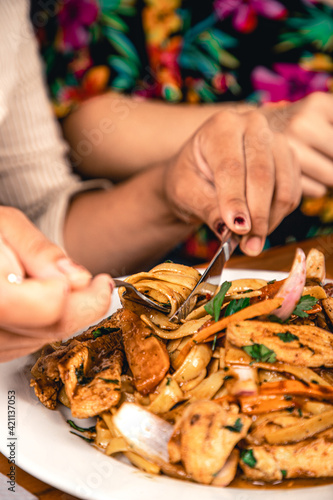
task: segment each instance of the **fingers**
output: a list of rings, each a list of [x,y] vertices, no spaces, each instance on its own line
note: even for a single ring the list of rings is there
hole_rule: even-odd
[[[301,179],[301,184],[303,195],[309,197],[316,198],[320,198],[326,194],[327,190],[326,186],[308,177],[303,175]]]
[[[316,92],[301,100],[298,104],[298,111],[290,121],[289,130],[291,134],[303,143],[325,155],[331,159],[333,159],[333,106],[333,96],[327,93],[320,92]]]
[[[15,253],[27,275],[36,278],[41,278],[66,277],[73,288],[80,288],[86,286],[91,278],[91,274],[83,267],[72,262],[60,248],[52,243],[19,211],[10,207],[0,207],[0,233],[4,241]]]
[[[0,296],[0,322],[2,326],[9,325],[11,330],[20,327],[41,327],[53,324],[59,321],[63,312],[68,292],[68,282],[63,278],[39,280],[31,279],[26,279],[20,284],[11,283],[5,278],[1,276],[0,283],[2,292]]]
[[[7,328],[2,325],[0,328],[0,341],[1,345],[0,356],[0,362],[4,362],[33,352],[52,340],[61,340],[70,336],[80,329],[95,323],[107,313],[110,306],[113,286],[109,275],[99,275],[91,281],[90,285],[84,290],[78,290],[70,293],[64,306],[60,313],[52,315],[52,310],[48,309],[47,304],[42,303],[38,304],[42,307],[45,318],[45,324],[40,324],[38,328],[35,317],[29,324],[24,317],[24,321],[20,321],[20,318],[16,319],[17,326],[13,326],[14,322],[10,310],[5,318],[11,326]],[[4,304],[0,303],[0,316],[4,310]],[[49,280],[53,290],[55,283],[50,282],[58,280]],[[16,285],[16,289],[21,288],[23,285]],[[54,323],[50,322],[55,319]]]
[[[287,141],[283,135],[279,134],[274,136],[274,141],[272,148],[274,156],[275,168],[275,189],[272,203],[268,233],[271,233],[282,221],[284,217],[295,210],[301,201],[302,190],[301,181],[301,169],[297,159],[288,145]]]
[[[113,288],[113,284],[109,275],[101,274],[92,279],[88,287],[82,290],[78,290],[70,292],[67,297],[61,314],[58,318],[56,322],[49,322],[39,327],[25,327],[24,325],[15,327],[15,333],[28,337],[45,339],[49,342],[52,340],[60,340],[68,337],[80,329],[98,321],[107,313],[111,303],[111,297]]]
[[[244,155],[243,132],[239,122],[243,121],[240,116],[232,112],[226,113],[219,113],[208,122],[206,130],[202,129],[205,135],[202,139],[202,145],[201,149],[206,166],[208,164],[213,176],[213,180],[216,192],[220,217],[230,229],[239,234],[244,234],[249,231],[251,224],[251,220],[246,198],[246,168]]]
[[[289,142],[302,168],[302,172],[305,176],[313,179],[317,184],[317,189],[315,189],[314,196],[320,196],[324,195],[326,190],[324,186],[333,187],[333,161],[323,155],[302,142],[299,139],[291,138]],[[332,134],[331,141],[333,145],[333,136]],[[318,185],[322,185],[320,190]],[[316,184],[312,184],[314,188]]]
[[[275,186],[275,168],[274,159],[272,151],[273,135],[269,129],[265,119],[254,114],[250,118],[245,133],[246,175],[246,197],[251,217],[251,230],[242,240],[240,246],[243,251],[249,255],[258,255],[261,251],[264,245],[265,239],[268,233],[271,208]]]

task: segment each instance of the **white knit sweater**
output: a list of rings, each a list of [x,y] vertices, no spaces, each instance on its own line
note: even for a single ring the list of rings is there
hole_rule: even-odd
[[[72,173],[71,167],[66,158],[67,150],[57,123],[53,115],[45,87],[42,68],[38,52],[38,48],[29,19],[29,0],[0,0],[0,204],[19,208],[53,241],[63,247],[63,226],[70,198],[79,191],[110,186],[108,182],[103,180],[83,181]]]

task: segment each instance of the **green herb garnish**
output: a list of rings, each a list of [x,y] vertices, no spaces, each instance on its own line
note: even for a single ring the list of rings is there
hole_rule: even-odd
[[[284,395],[284,399],[287,401],[289,401],[293,399],[292,396],[288,395]]]
[[[274,279],[269,281],[268,280],[267,285],[268,285],[272,284],[276,282],[276,279]]]
[[[287,475],[287,470],[282,470],[280,471],[282,475],[282,478],[285,479]]]
[[[113,332],[120,331],[120,329],[118,328],[104,327],[100,327],[98,328],[92,332],[92,334],[94,338],[95,339],[101,336],[103,336],[109,334]]]
[[[172,380],[172,378],[171,377],[167,377],[166,387],[167,386],[169,386]]]
[[[83,361],[79,367],[75,369],[75,374],[77,378],[77,383],[81,385],[84,385],[89,383],[92,379],[92,377],[87,377],[84,372],[84,370]]]
[[[72,431],[70,431],[70,433],[79,437],[89,443],[95,442],[94,441],[94,439],[92,438],[88,438],[79,434],[76,433]]]
[[[235,378],[231,375],[227,375],[224,377],[224,381],[226,381]]]
[[[217,334],[215,334],[213,341],[212,347],[212,351],[214,352],[216,347],[217,338]]]
[[[256,458],[254,457],[253,450],[251,449],[246,449],[248,450],[243,450],[241,453],[241,458],[244,463],[249,466],[249,467],[254,468],[257,462]]]
[[[225,313],[225,317],[233,314],[249,306],[250,302],[250,300],[247,296],[246,298],[242,298],[237,300],[235,299],[230,302],[227,307]]]
[[[207,313],[214,317],[216,323],[219,319],[221,309],[225,296],[227,292],[231,286],[231,282],[226,281],[222,285],[219,291],[204,307]]]
[[[295,335],[288,331],[284,333],[277,333],[276,336],[278,336],[280,340],[284,342],[285,343],[289,343],[296,340],[299,340],[299,337]]]
[[[105,382],[114,384],[119,385],[119,380],[115,379],[110,379],[101,377],[97,377],[101,380],[105,381]]]
[[[75,424],[75,422],[71,420],[67,420],[67,422],[71,427],[80,432],[95,432],[96,430],[95,426],[90,427],[86,428],[81,427]]]
[[[319,382],[317,380],[313,379],[312,378],[311,383],[319,385]]]
[[[300,317],[305,318],[309,316],[309,314],[304,311],[308,311],[312,309],[315,304],[317,304],[318,300],[314,297],[310,295],[305,295],[301,297],[292,314],[296,315]]]
[[[265,345],[261,344],[254,343],[253,345],[247,346],[243,346],[242,349],[256,361],[259,362],[263,362],[274,363],[276,360],[276,353],[272,350],[266,347]]]
[[[229,431],[237,433],[241,432],[243,425],[240,418],[237,418],[234,425],[232,426],[225,426],[223,427],[229,430]]]
[[[302,409],[301,408],[297,408],[299,409],[297,410],[300,417],[304,416],[303,415]]]

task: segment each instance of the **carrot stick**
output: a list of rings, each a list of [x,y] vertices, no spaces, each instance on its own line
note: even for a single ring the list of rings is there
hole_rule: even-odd
[[[285,380],[277,382],[271,382],[265,383],[260,386],[260,395],[287,395],[289,394],[310,397],[316,399],[333,401],[333,387],[329,386],[322,386],[317,384],[311,383],[305,383],[300,381],[294,380]]]
[[[275,396],[263,395],[256,396],[243,396],[239,398],[239,402],[243,413],[252,414],[259,414],[282,410],[287,408],[291,408],[295,407],[295,402],[292,400],[285,400],[284,396],[280,395]]]
[[[259,316],[269,314],[282,305],[283,300],[281,297],[276,299],[270,299],[253,304],[229,316],[225,317],[209,326],[197,332],[185,345],[174,362],[174,368],[179,368],[184,361],[191,348],[195,345],[202,342],[207,342],[213,339],[215,334],[226,328],[230,324],[234,322],[246,320]],[[220,333],[217,338],[224,334]]]

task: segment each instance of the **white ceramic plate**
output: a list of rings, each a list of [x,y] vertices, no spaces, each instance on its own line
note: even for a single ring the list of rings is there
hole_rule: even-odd
[[[37,399],[29,385],[29,370],[34,360],[33,355],[0,365],[0,394],[1,398],[0,421],[0,451],[7,456],[10,448],[8,446],[13,439],[8,433],[7,403],[8,399],[8,391],[15,391],[15,406],[16,416],[15,443],[16,463],[26,471],[57,488],[83,499],[92,500],[164,500],[173,500],[181,497],[193,500],[260,500],[268,497],[272,500],[313,500],[316,496],[322,500],[333,500],[333,485],[310,488],[286,490],[250,490],[230,488],[216,488],[173,479],[163,476],[150,476],[127,464],[106,456],[90,445],[70,433],[66,419],[71,417],[67,410],[63,407],[56,411],[47,410]],[[224,279],[230,280],[242,277],[272,279],[281,279],[286,274],[263,271],[224,270]],[[114,312],[119,306],[118,297],[115,293],[110,313]],[[84,426],[83,421],[78,421]]]

